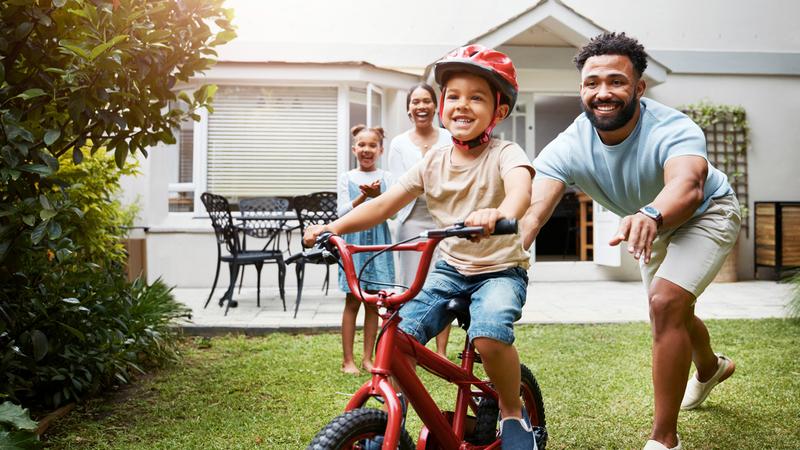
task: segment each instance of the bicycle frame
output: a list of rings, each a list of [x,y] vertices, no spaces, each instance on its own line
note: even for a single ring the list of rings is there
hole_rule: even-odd
[[[331,236],[330,241],[338,249],[351,293],[364,302],[384,307],[388,310],[380,316],[384,319],[377,347],[371,378],[353,396],[346,406],[346,411],[360,408],[372,397],[383,397],[388,410],[388,424],[384,435],[383,450],[396,449],[399,441],[403,408],[389,379],[391,374],[427,428],[429,434],[420,438],[417,448],[424,448],[428,439],[433,438],[440,447],[447,450],[468,449],[499,449],[499,440],[488,446],[476,446],[466,443],[462,445],[466,429],[468,408],[475,413],[478,406],[472,397],[490,397],[496,400],[498,395],[489,385],[489,381],[483,381],[474,376],[473,371],[476,355],[474,348],[467,336],[460,366],[439,355],[399,329],[400,319],[396,312],[402,304],[416,296],[423,286],[434,250],[443,237],[429,237],[427,241],[396,246],[391,250],[423,252],[413,284],[405,292],[394,294],[381,290],[376,295],[360,292],[355,273],[352,257],[355,253],[380,251],[390,246],[361,246],[346,244],[339,236]],[[409,363],[408,358],[415,360],[419,366],[457,386],[458,390],[452,421],[442,413]]]

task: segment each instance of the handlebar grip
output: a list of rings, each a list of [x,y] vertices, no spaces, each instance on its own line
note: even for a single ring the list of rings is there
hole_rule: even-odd
[[[299,252],[297,253],[292,255],[285,259],[284,262],[287,265],[294,263],[297,260],[303,257],[303,252]]]
[[[517,219],[501,219],[496,222],[495,227],[493,234],[494,235],[516,234],[518,231],[518,224]]]

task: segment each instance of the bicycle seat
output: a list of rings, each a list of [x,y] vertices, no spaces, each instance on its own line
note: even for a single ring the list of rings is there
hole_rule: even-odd
[[[470,321],[470,314],[469,310],[470,300],[465,298],[453,298],[448,303],[445,310],[454,315],[457,320],[460,327],[465,330],[469,329]]]

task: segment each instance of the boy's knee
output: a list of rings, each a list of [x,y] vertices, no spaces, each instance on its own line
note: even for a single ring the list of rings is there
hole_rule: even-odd
[[[477,337],[473,340],[473,344],[480,354],[482,358],[492,360],[501,357],[511,349],[513,349],[513,345],[490,337]]]

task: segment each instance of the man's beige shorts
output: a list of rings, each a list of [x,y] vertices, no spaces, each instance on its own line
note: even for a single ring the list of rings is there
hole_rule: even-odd
[[[733,247],[739,234],[741,220],[739,204],[735,196],[731,194],[723,197],[712,199],[707,210],[676,228],[661,231],[653,243],[651,258],[649,264],[644,264],[644,258],[640,258],[640,269],[645,287],[648,291],[654,277],[662,278],[678,285],[694,295],[696,299],[714,278],[720,269],[726,257]]]

